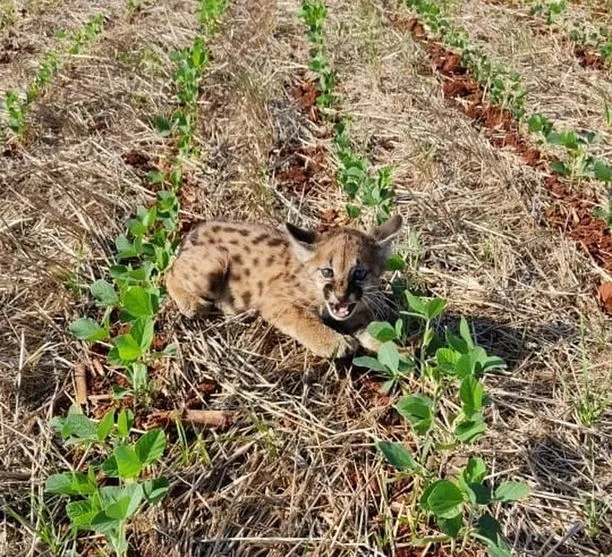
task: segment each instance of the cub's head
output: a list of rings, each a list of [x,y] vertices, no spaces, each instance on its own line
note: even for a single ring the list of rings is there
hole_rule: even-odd
[[[344,321],[363,306],[374,312],[378,303],[377,292],[378,279],[384,270],[385,264],[402,224],[401,216],[397,215],[385,223],[373,229],[367,234],[356,229],[340,228],[323,233],[302,229],[288,223],[287,228],[294,252],[304,264],[305,271],[317,286],[320,294],[320,301],[324,302],[331,316],[338,321]]]

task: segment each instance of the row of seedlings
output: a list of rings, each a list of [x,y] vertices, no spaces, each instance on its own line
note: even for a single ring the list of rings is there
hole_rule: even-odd
[[[464,467],[451,477],[441,477],[439,468],[442,461],[463,445],[470,445],[486,436],[487,426],[484,413],[491,402],[485,391],[482,380],[485,373],[505,367],[505,362],[476,343],[469,324],[463,317],[460,322],[458,334],[448,329],[441,332],[436,325],[447,307],[445,299],[419,297],[404,289],[400,293],[403,303],[396,322],[372,322],[367,331],[381,343],[376,357],[362,356],[354,359],[354,365],[372,370],[384,378],[381,389],[384,393],[399,396],[395,408],[412,428],[411,450],[403,440],[375,440],[376,447],[397,472],[394,480],[409,480],[410,497],[399,519],[408,524],[410,543],[416,546],[433,542],[464,547],[471,539],[482,543],[493,556],[511,556],[510,548],[503,536],[501,526],[495,517],[499,507],[527,497],[531,490],[525,483],[505,481],[495,485],[487,477],[487,466],[481,457],[471,456]],[[375,206],[378,222],[384,221],[395,208],[390,182],[391,169],[383,169],[373,176],[367,172],[367,161],[353,155],[347,123],[340,121],[334,125],[334,140],[339,158],[338,179],[349,200],[347,210],[351,216],[357,216],[359,208],[353,209],[353,202]],[[341,103],[334,89],[337,76],[325,54],[324,29],[327,13],[326,5],[320,0],[304,0],[300,14],[305,21],[311,46],[309,66],[318,76],[318,105],[326,109]],[[408,338],[414,338],[415,334],[420,339],[413,355],[407,355]],[[393,539],[393,526],[386,524],[388,539]],[[432,518],[439,535],[431,537]]]
[[[134,429],[134,412],[129,408],[121,408],[121,400],[130,397],[135,411],[146,409],[155,386],[149,375],[149,367],[158,360],[173,354],[174,349],[171,345],[160,351],[154,347],[155,325],[164,296],[162,279],[172,260],[178,245],[180,194],[184,161],[195,153],[194,138],[200,82],[210,62],[207,40],[226,7],[223,1],[200,0],[198,4],[200,31],[190,46],[171,54],[174,64],[173,83],[178,106],[170,116],[157,118],[157,129],[174,143],[175,155],[167,172],[151,171],[148,178],[157,198],[148,206],[139,206],[127,223],[127,230],[115,239],[115,263],[109,268],[107,277],[97,280],[88,288],[96,304],[97,318],[83,316],[70,324],[70,330],[75,337],[106,353],[105,366],[127,378],[128,387],[113,387],[116,408],[111,408],[98,422],[86,416],[79,405],[72,405],[66,417],[54,417],[50,424],[59,432],[67,447],[76,444],[85,451],[78,465],[49,477],[46,482],[46,492],[67,499],[66,513],[70,521],[70,538],[75,544],[78,531],[91,531],[102,536],[116,556],[127,556],[129,524],[144,508],[161,500],[169,490],[168,480],[162,477],[153,477],[150,468],[163,456],[167,437],[162,429],[154,428],[143,434]]]
[[[448,47],[459,52],[463,66],[468,69],[473,77],[483,88],[492,104],[510,112],[519,124],[523,124],[534,135],[534,139],[542,145],[561,149],[563,155],[560,160],[554,160],[550,165],[550,169],[555,173],[573,182],[585,179],[600,181],[608,195],[600,207],[594,212],[612,227],[612,167],[607,161],[596,158],[589,154],[589,149],[598,139],[598,133],[559,129],[551,119],[541,114],[526,114],[525,103],[528,93],[517,72],[506,68],[503,64],[490,60],[481,46],[473,41],[467,32],[452,25],[445,11],[445,4],[429,0],[406,0],[407,6],[415,11],[432,34]]]
[[[27,115],[31,104],[38,99],[50,85],[55,75],[65,64],[68,57],[82,54],[86,46],[103,33],[106,19],[102,13],[91,16],[83,27],[72,32],[61,31],[57,35],[61,40],[61,44],[45,53],[34,77],[24,91],[7,90],[0,106],[0,113],[3,117],[0,121],[0,133],[5,136],[8,129],[15,136],[23,140],[27,139],[28,124]]]

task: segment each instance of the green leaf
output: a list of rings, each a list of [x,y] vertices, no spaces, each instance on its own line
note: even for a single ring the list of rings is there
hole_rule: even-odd
[[[95,506],[92,500],[86,500],[82,501],[75,501],[67,504],[66,509],[67,514],[72,524],[78,528],[85,528],[90,526],[94,518],[100,510],[97,506]]]
[[[486,546],[488,555],[492,557],[512,557],[512,552],[503,538],[501,532],[501,528],[498,521],[488,513],[484,513],[478,520],[478,525],[474,537],[482,541]]]
[[[93,342],[106,339],[109,335],[108,329],[102,327],[94,320],[90,318],[80,318],[69,325],[70,332],[78,339]]]
[[[145,497],[149,503],[154,504],[160,500],[165,496],[169,489],[168,481],[164,478],[156,478],[152,480],[148,480],[144,482],[143,487]]]
[[[147,228],[140,220],[136,219],[129,219],[127,223],[128,229],[134,237],[141,237],[147,232]]]
[[[385,266],[386,271],[402,271],[406,266],[405,262],[401,255],[397,254],[392,254],[387,260]]]
[[[500,484],[494,491],[494,500],[502,502],[506,502],[517,501],[526,497],[531,493],[531,490],[527,484],[513,481],[507,481]]]
[[[473,503],[486,506],[491,502],[492,496],[490,488],[484,484],[480,483],[471,483],[468,487],[471,491],[474,498]]]
[[[457,376],[462,379],[467,376],[474,375],[480,375],[482,372],[483,365],[486,361],[487,357],[486,351],[482,347],[476,346],[468,351],[466,354],[462,354],[455,367],[455,371]]]
[[[478,533],[485,538],[497,544],[498,541],[501,535],[501,527],[499,523],[490,513],[486,512],[478,519],[477,528]]]
[[[155,184],[163,184],[165,180],[164,176],[160,171],[156,170],[150,170],[147,174],[147,179],[150,183]]]
[[[131,499],[129,495],[125,495],[109,505],[104,509],[104,513],[110,518],[120,520],[126,518],[130,504]]]
[[[486,465],[483,459],[479,457],[470,457],[466,466],[462,473],[462,477],[468,484],[475,483],[480,483],[483,481],[486,474]]]
[[[612,182],[612,167],[611,167],[602,161],[595,161],[593,168],[594,174],[597,179],[606,182]]]
[[[123,495],[114,502],[105,507],[104,512],[110,518],[121,520],[128,518],[134,514],[141,502],[144,494],[142,485],[137,483],[122,487]]]
[[[102,511],[95,515],[91,523],[94,530],[103,534],[106,534],[111,540],[113,535],[116,535],[120,523],[117,519],[109,517]]]
[[[80,472],[64,472],[48,477],[45,484],[45,492],[63,495],[84,495],[96,492],[96,485],[92,483],[88,475]]]
[[[97,440],[97,427],[95,423],[86,416],[80,412],[70,412],[62,421],[61,435],[65,439],[71,437],[75,437],[79,440]]]
[[[552,171],[562,176],[567,176],[571,173],[569,169],[563,162],[559,161],[553,161],[550,163],[550,167]]]
[[[140,346],[142,353],[147,352],[154,338],[154,320],[150,317],[142,317],[135,320],[130,330],[130,333],[138,345]]]
[[[438,349],[435,354],[437,364],[440,369],[446,373],[455,374],[456,370],[456,366],[458,362],[461,357],[460,353],[450,348],[443,347]]]
[[[118,303],[119,299],[113,286],[104,279],[99,279],[90,286],[90,291],[93,297],[105,306],[113,306]]]
[[[462,512],[463,504],[464,503],[463,494],[457,486],[448,480],[441,480],[433,487],[427,499],[428,508],[439,518],[452,519]]]
[[[115,457],[111,455],[102,463],[101,468],[105,475],[109,477],[120,477],[118,466]]]
[[[115,448],[113,455],[115,458],[120,477],[125,479],[128,478],[133,478],[139,475],[142,468],[142,465],[134,449],[128,446],[120,445]]]
[[[379,392],[384,395],[389,395],[389,394],[395,385],[396,383],[396,379],[390,379],[382,383],[379,389]]]
[[[119,336],[114,339],[114,344],[117,349],[120,360],[128,362],[138,359],[142,354],[142,349],[138,343],[131,334],[127,334]]]
[[[453,538],[457,537],[460,531],[463,524],[463,518],[460,512],[456,516],[449,518],[437,517],[436,521],[440,530],[444,533]]]
[[[346,207],[347,214],[349,218],[354,219],[359,217],[361,213],[361,209],[356,205],[352,204],[347,204]]]
[[[474,441],[483,434],[486,432],[486,424],[480,414],[474,414],[471,418],[463,421],[455,427],[455,435],[462,443],[470,443]]]
[[[400,357],[398,352],[397,347],[393,342],[389,341],[382,344],[378,351],[378,361],[389,369],[394,374],[398,372]]]
[[[464,414],[468,417],[477,412],[481,412],[483,404],[484,387],[478,380],[472,376],[468,375],[462,381],[460,389],[460,398],[462,402],[462,407]]]
[[[397,337],[395,328],[390,324],[386,322],[374,321],[368,325],[367,330],[370,335],[379,341],[384,343],[388,341],[395,340]]]
[[[423,509],[427,511],[431,510],[429,506],[428,499],[431,493],[436,487],[440,483],[445,480],[436,480],[425,487],[421,495],[420,500],[420,504]]]
[[[363,356],[361,357],[357,357],[353,359],[353,364],[359,367],[369,368],[379,372],[388,373],[388,371],[385,366],[380,363],[377,359],[369,356]]]
[[[100,441],[104,441],[107,437],[114,426],[115,410],[111,409],[112,410],[107,411],[100,422],[97,427],[97,439]]]
[[[119,235],[115,240],[115,246],[117,250],[118,259],[127,259],[138,256],[141,252],[141,248],[137,242],[132,243],[125,235]]]
[[[157,131],[162,137],[168,136],[172,133],[173,129],[172,120],[164,116],[156,116],[154,119],[154,124]]]
[[[406,290],[405,295],[407,301],[411,309],[416,313],[424,317],[427,315],[427,309],[421,299],[415,296]]]
[[[118,434],[122,437],[127,437],[129,434],[133,423],[134,417],[132,411],[128,409],[123,409],[119,414],[117,420]]]
[[[143,465],[148,465],[157,460],[163,454],[166,444],[166,440],[165,433],[160,429],[153,429],[142,436],[137,442],[134,449],[136,454]]]
[[[447,305],[447,301],[443,299],[439,298],[435,298],[430,300],[425,303],[426,315],[428,319],[432,320],[436,318],[443,313]]]
[[[487,356],[482,363],[482,371],[485,371],[489,369],[493,369],[497,368],[502,369],[507,367],[506,362],[501,358],[497,356]]]
[[[404,326],[404,322],[402,318],[401,317],[396,320],[395,327],[394,327],[397,340],[402,338],[402,336]]]
[[[469,349],[474,349],[475,345],[472,338],[469,325],[466,319],[462,316],[460,320],[460,324],[459,329],[461,338],[464,340],[466,344]]]
[[[411,453],[402,443],[397,442],[377,441],[377,447],[384,456],[387,461],[393,466],[399,470],[404,471],[413,471],[417,469],[418,465]]]
[[[448,329],[446,329],[445,332],[446,341],[450,348],[462,355],[467,354],[470,350],[466,342],[460,337],[455,335]]]
[[[427,395],[409,395],[401,399],[396,406],[397,411],[406,419],[410,422],[417,433],[423,435],[430,429],[433,421],[433,402]]]
[[[126,289],[123,293],[121,300],[123,308],[131,315],[135,317],[146,317],[154,315],[156,311],[156,297],[140,286],[133,286]]]

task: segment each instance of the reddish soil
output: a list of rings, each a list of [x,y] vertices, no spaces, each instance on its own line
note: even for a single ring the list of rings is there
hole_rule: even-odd
[[[276,166],[278,169],[275,175],[280,189],[295,194],[308,194],[318,180],[315,177],[327,168],[325,153],[323,149],[319,147],[296,147],[292,145],[287,145],[280,150],[276,156],[277,160]]]
[[[602,71],[606,71],[606,67],[602,58],[592,47],[580,44],[575,44],[573,51],[575,57],[578,58],[582,66],[586,68],[590,68]]]
[[[319,115],[316,106],[317,89],[315,84],[309,81],[299,81],[292,90],[292,95],[297,105],[305,111],[309,119],[315,122],[319,120]]]
[[[483,90],[462,64],[459,56],[428,37],[422,25],[418,20],[412,18],[407,20],[392,20],[392,25],[410,31],[414,38],[425,44],[432,64],[437,71],[445,78],[442,87],[444,96],[460,108],[482,128],[493,145],[501,148],[509,147],[519,154],[527,165],[548,170],[550,174],[546,177],[544,184],[552,196],[553,202],[547,213],[548,222],[559,228],[581,246],[593,259],[597,264],[608,272],[612,274],[612,235],[602,220],[592,215],[597,202],[594,198],[582,198],[571,192],[566,181],[551,171],[547,164],[554,160],[549,158],[545,160],[539,149],[531,145],[526,137],[521,134],[516,120],[510,112],[490,105],[487,101]],[[601,285],[599,298],[603,309],[612,315],[612,295],[607,293],[612,289],[609,282]]]

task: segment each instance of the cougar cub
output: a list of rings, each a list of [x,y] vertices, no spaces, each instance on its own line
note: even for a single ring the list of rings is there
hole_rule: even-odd
[[[378,282],[388,256],[402,224],[401,216],[397,215],[368,234],[352,228],[337,228],[323,233],[302,229],[287,223],[285,232],[263,225],[216,222],[203,223],[192,230],[184,240],[179,253],[168,274],[166,283],[169,294],[184,315],[191,317],[216,305],[226,312],[239,312],[249,309],[257,309],[262,317],[282,332],[294,338],[317,355],[342,357],[355,351],[359,342],[369,349],[377,349],[374,341],[364,330],[372,319],[381,317],[382,297]]]

